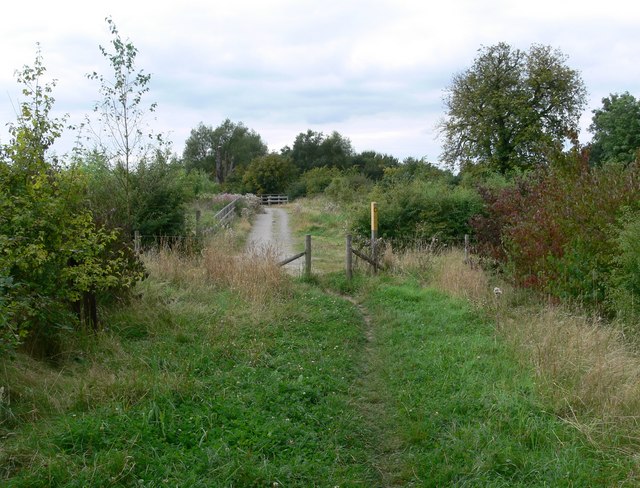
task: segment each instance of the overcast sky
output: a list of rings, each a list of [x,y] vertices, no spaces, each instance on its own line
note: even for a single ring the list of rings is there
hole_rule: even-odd
[[[399,157],[426,157],[434,163],[442,151],[435,124],[444,116],[443,94],[453,75],[471,66],[479,48],[503,41],[526,51],[533,42],[557,47],[568,56],[568,65],[580,72],[589,92],[589,106],[582,119],[581,141],[587,142],[591,110],[600,106],[603,96],[626,91],[640,98],[640,4],[626,0],[590,1],[446,0],[433,3],[427,0],[329,0],[310,2],[302,0],[187,0],[172,2],[43,0],[11,1],[2,6],[3,23],[0,32],[0,123],[15,121],[15,109],[22,98],[13,73],[25,64],[32,64],[39,41],[48,75],[59,80],[54,94],[57,112],[70,114],[71,122],[80,123],[97,98],[98,86],[84,76],[92,70],[108,74],[109,69],[97,46],[108,46],[111,38],[104,18],[111,15],[123,37],[130,39],[139,50],[138,67],[153,75],[147,101],[159,103],[153,128],[168,135],[179,155],[191,130],[201,122],[216,127],[227,117],[257,131],[273,151],[292,144],[297,134],[308,129],[329,133],[336,130],[350,139],[357,152],[370,149]],[[5,128],[0,129],[0,142],[8,142]]]

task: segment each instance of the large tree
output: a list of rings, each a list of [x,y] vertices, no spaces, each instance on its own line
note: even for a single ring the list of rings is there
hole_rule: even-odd
[[[284,148],[283,154],[290,156],[295,166],[302,172],[315,168],[326,166],[327,167],[336,167],[344,170],[353,164],[352,160],[354,153],[350,140],[335,131],[326,137],[322,132],[316,132],[308,129],[306,133],[300,133],[296,138],[292,148]]]
[[[588,129],[594,134],[590,147],[590,161],[597,166],[609,162],[616,162],[626,165],[636,160],[640,146],[640,101],[626,91],[622,94],[612,94],[608,97],[602,99],[602,108],[593,111],[592,123]]]
[[[200,123],[191,133],[185,144],[183,159],[187,170],[199,169],[204,171],[218,183],[223,183],[233,176],[241,178],[241,174],[253,159],[267,154],[268,149],[258,133],[248,128],[241,122],[235,123],[227,119],[216,128]]]
[[[440,127],[444,137],[443,160],[451,166],[482,165],[505,174],[517,168],[525,169],[547,164],[561,151],[568,140],[575,140],[578,132],[578,119],[586,104],[586,91],[579,73],[566,65],[566,56],[557,49],[541,45],[532,45],[528,52],[513,48],[505,43],[481,48],[472,66],[454,77],[445,97],[447,113]]]

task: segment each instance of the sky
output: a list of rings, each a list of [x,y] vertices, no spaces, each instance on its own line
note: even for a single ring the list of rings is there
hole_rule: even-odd
[[[215,127],[228,118],[258,132],[270,150],[278,151],[308,129],[329,134],[335,130],[351,140],[355,151],[373,150],[403,159],[407,157],[424,158],[436,164],[442,151],[437,126],[446,113],[443,98],[454,75],[470,68],[481,47],[504,42],[526,51],[533,42],[558,48],[568,57],[567,64],[580,73],[588,91],[588,107],[581,119],[580,141],[588,142],[592,110],[601,106],[602,97],[626,91],[640,98],[640,3],[618,0],[599,1],[551,0],[526,1],[510,0],[326,0],[313,2],[304,0],[183,0],[179,2],[39,0],[3,4],[0,34],[0,142],[9,142],[5,124],[14,121],[22,95],[14,73],[26,64],[32,65],[39,42],[48,79],[56,79],[54,115],[69,114],[69,122],[80,124],[99,98],[98,84],[85,76],[93,71],[109,75],[109,65],[99,52],[100,44],[108,48],[111,38],[105,18],[110,15],[123,38],[130,40],[138,50],[137,67],[153,77],[145,101],[159,105],[148,123],[173,143],[173,151],[180,156],[191,130],[201,123]],[[56,148],[62,154],[70,148],[77,134],[68,130]]]

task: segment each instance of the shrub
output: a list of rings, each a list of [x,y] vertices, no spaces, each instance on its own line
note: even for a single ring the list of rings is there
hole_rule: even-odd
[[[306,191],[306,195],[315,195],[324,192],[330,185],[334,179],[342,175],[341,171],[337,168],[324,166],[318,168],[314,168],[304,173],[300,179],[304,183]]]
[[[429,240],[435,237],[442,243],[449,244],[462,240],[465,234],[470,233],[469,220],[482,209],[482,201],[476,191],[458,186],[451,186],[441,181],[426,181],[416,180],[408,184],[394,186],[388,189],[379,187],[371,193],[371,199],[378,202],[379,212],[379,236],[403,245],[418,240]],[[355,229],[358,233],[366,235],[370,227],[370,218],[368,208],[360,213],[356,218]]]
[[[25,339],[30,339],[40,353],[48,355],[54,352],[61,331],[69,330],[83,317],[95,327],[97,315],[95,304],[96,295],[110,290],[130,288],[141,276],[137,261],[124,250],[113,245],[118,239],[117,233],[97,224],[86,204],[87,185],[86,174],[74,166],[66,167],[59,165],[56,159],[47,157],[47,151],[62,131],[64,122],[49,116],[54,100],[50,94],[53,86],[41,83],[45,69],[38,54],[34,67],[25,66],[19,77],[26,100],[21,105],[17,124],[9,124],[10,143],[0,147],[0,314],[0,350],[14,347]]]
[[[370,190],[373,184],[367,177],[356,172],[352,171],[333,178],[331,182],[324,193],[335,202],[348,204],[366,197]]]
[[[609,307],[623,318],[637,323],[640,316],[640,211],[636,210],[626,209],[620,221],[618,233],[614,240],[617,252],[613,260],[613,268],[608,282]]]
[[[267,155],[258,157],[251,161],[243,177],[243,181],[246,190],[253,192],[259,195],[268,194],[283,193],[295,179],[296,173],[296,169],[290,159],[275,153],[272,153]]]
[[[481,251],[505,263],[518,284],[536,288],[560,298],[579,299],[586,304],[601,304],[605,298],[606,287],[616,254],[616,246],[612,244],[611,231],[623,208],[640,198],[640,189],[636,167],[623,168],[619,166],[592,168],[576,159],[573,166],[545,170],[521,179],[512,186],[493,192],[481,192],[485,201],[485,215],[474,218],[473,225],[479,240]]]

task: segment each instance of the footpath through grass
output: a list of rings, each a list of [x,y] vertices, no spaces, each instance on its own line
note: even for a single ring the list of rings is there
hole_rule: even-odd
[[[633,460],[618,457],[618,453],[605,453],[592,446],[582,434],[550,413],[540,404],[531,375],[523,371],[502,342],[495,337],[493,324],[465,303],[410,282],[395,282],[383,279],[364,296],[364,302],[371,314],[374,341],[369,350],[370,370],[361,385],[371,387],[367,398],[384,406],[384,416],[368,420],[378,428],[377,464],[384,477],[384,486],[489,486],[493,487],[570,486],[637,486]],[[380,414],[380,408],[372,408],[372,412]]]
[[[139,287],[139,299],[109,314],[108,328],[56,367],[39,367],[26,383],[28,363],[5,363],[0,383],[6,387],[0,400],[0,485],[9,487],[84,486],[207,487],[364,487],[417,486],[434,487],[639,486],[633,458],[597,448],[543,404],[532,378],[495,334],[493,322],[465,302],[424,287],[411,278],[359,276],[349,285],[339,273],[318,277],[309,282],[293,279],[270,263],[238,258],[219,241],[197,258],[187,258],[168,252],[149,257],[151,276]],[[54,397],[47,413],[35,389]],[[351,302],[338,294],[352,294]]]

